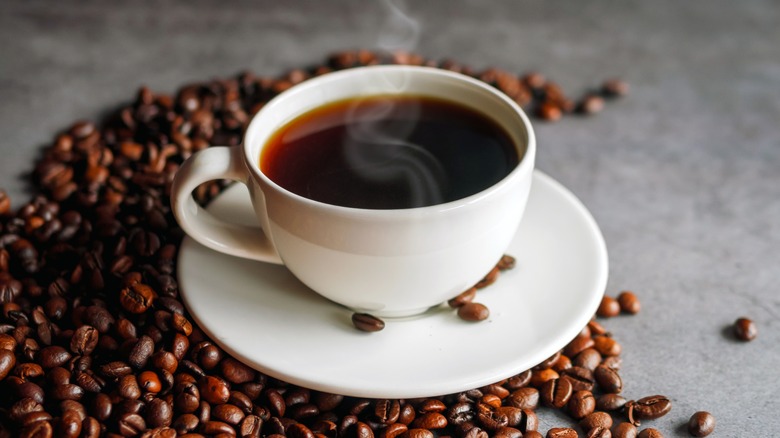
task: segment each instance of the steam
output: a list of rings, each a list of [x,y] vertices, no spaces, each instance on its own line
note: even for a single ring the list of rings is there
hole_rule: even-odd
[[[420,33],[420,27],[417,21],[408,16],[403,9],[407,9],[404,1],[382,0],[382,4],[388,15],[380,30],[378,38],[378,49],[391,52],[402,51],[410,51],[415,49],[419,41]]]
[[[414,105],[407,101],[398,106],[393,99],[372,99],[367,103],[356,100],[346,116],[350,127],[345,150],[347,162],[360,177],[369,182],[403,184],[408,188],[410,204],[415,207],[442,203],[445,199],[444,191],[448,184],[446,173],[438,159],[425,148],[409,140],[420,118],[421,109],[419,103]],[[383,0],[382,3],[388,15],[380,30],[377,44],[380,51],[396,54],[415,50],[420,37],[420,27],[418,22],[405,13],[405,1]],[[390,94],[403,94],[407,89],[407,78],[393,81],[388,77],[382,87]]]

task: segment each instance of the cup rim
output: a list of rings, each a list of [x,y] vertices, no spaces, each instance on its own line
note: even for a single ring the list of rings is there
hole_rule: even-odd
[[[307,206],[341,214],[390,217],[398,216],[431,214],[461,208],[475,203],[498,192],[512,181],[533,170],[536,151],[536,139],[532,124],[524,110],[504,93],[488,84],[472,77],[460,73],[427,66],[393,65],[375,65],[356,67],[328,73],[304,81],[282,92],[267,102],[253,117],[245,132],[241,146],[245,163],[252,176],[261,180],[264,184],[287,197]],[[345,76],[361,75],[366,71],[379,72],[384,71],[406,71],[412,74],[429,74],[455,79],[481,90],[500,100],[512,110],[522,123],[526,138],[525,151],[514,168],[500,180],[489,187],[465,197],[442,203],[427,206],[390,209],[374,209],[344,206],[322,202],[299,195],[279,185],[262,172],[259,167],[259,160],[253,158],[251,151],[253,133],[263,123],[264,115],[272,112],[286,100],[316,87],[321,87],[330,82],[340,80]]]

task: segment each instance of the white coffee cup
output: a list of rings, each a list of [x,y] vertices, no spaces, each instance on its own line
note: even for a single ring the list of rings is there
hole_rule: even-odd
[[[516,103],[489,85],[464,75],[434,68],[407,66],[373,66],[339,71],[308,80],[280,94],[261,109],[248,126],[242,145],[231,147],[212,147],[196,153],[185,162],[175,176],[171,196],[173,211],[179,223],[187,234],[205,246],[230,255],[284,265],[303,283],[326,298],[356,311],[387,317],[414,315],[446,301],[471,287],[488,273],[503,255],[518,228],[530,191],[536,146],[532,127],[526,115]],[[299,115],[332,102],[355,97],[389,93],[428,96],[455,102],[478,110],[499,124],[511,138],[520,156],[519,164],[504,178],[489,188],[462,199],[426,207],[389,210],[360,209],[327,204],[300,196],[282,188],[261,172],[258,163],[261,151],[275,131]],[[224,222],[197,205],[190,193],[200,184],[215,179],[235,180],[247,185],[260,228],[255,228]]]

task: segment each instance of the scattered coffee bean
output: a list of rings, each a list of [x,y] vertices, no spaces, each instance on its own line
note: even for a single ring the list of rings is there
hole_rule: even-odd
[[[716,425],[716,421],[714,416],[708,412],[704,411],[699,411],[692,415],[688,423],[688,431],[692,437],[704,437],[710,435],[714,430]]]
[[[631,314],[637,314],[641,309],[641,305],[637,297],[633,292],[629,291],[622,291],[618,296],[617,300],[619,304],[621,311]]]
[[[619,394],[622,390],[622,380],[616,370],[600,364],[594,371],[594,377],[601,390],[606,393],[612,393]]]
[[[546,438],[578,438],[578,434],[575,429],[565,427],[561,428],[559,427],[557,428],[552,428],[546,433]]]
[[[359,330],[366,332],[375,332],[383,330],[385,327],[384,321],[372,315],[365,313],[353,313],[352,318],[352,322],[355,327]]]
[[[473,301],[476,296],[477,291],[477,287],[472,287],[453,298],[448,301],[448,305],[453,308],[458,308],[464,305]]]
[[[604,295],[598,308],[596,313],[600,317],[608,318],[616,316],[620,313],[620,306],[617,300],[610,296]]]
[[[571,383],[568,379],[555,378],[547,381],[543,384],[540,391],[541,399],[545,405],[559,409],[563,407],[568,403],[573,391]]]
[[[602,86],[602,93],[607,97],[616,97],[628,95],[629,87],[628,83],[622,80],[618,79],[611,79],[604,82]]]
[[[578,103],[577,107],[578,111],[584,114],[595,114],[603,110],[604,106],[604,99],[600,96],[592,94],[586,96]]]
[[[750,318],[741,317],[736,320],[733,327],[733,331],[736,338],[741,341],[751,341],[755,339],[757,335],[757,328],[754,322]]]
[[[590,430],[599,427],[606,429],[611,429],[613,422],[612,418],[607,412],[596,411],[584,417],[579,423],[583,430]]]
[[[632,423],[628,422],[622,422],[617,425],[613,431],[613,438],[636,438],[638,434],[638,430]]]
[[[457,313],[460,318],[466,321],[482,321],[488,318],[490,313],[488,308],[484,304],[473,302],[469,302],[458,308]]]
[[[641,430],[637,436],[639,438],[664,438],[664,436],[661,432],[654,428],[648,428]]]
[[[591,391],[581,390],[573,393],[568,403],[568,412],[573,418],[579,420],[594,412],[596,408],[596,399]]]
[[[504,254],[496,266],[502,271],[507,270],[513,269],[516,264],[516,260],[512,255]]]
[[[627,413],[629,421],[635,424],[638,424],[638,420],[659,418],[667,414],[671,409],[671,402],[667,397],[660,395],[655,395],[653,396],[645,397],[635,401],[629,401],[626,405]]]
[[[597,409],[604,411],[616,411],[622,409],[626,405],[627,401],[624,397],[614,393],[612,394],[603,394],[596,398],[596,405]]]

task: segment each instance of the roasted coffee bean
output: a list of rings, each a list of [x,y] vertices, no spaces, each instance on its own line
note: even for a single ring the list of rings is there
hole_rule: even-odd
[[[95,328],[88,325],[83,325],[75,330],[71,339],[70,346],[70,350],[74,353],[80,355],[88,355],[92,353],[98,344],[99,333]]]
[[[601,364],[602,360],[601,354],[594,348],[587,348],[576,355],[572,362],[572,366],[577,366],[585,368],[589,370],[594,371],[597,366]]]
[[[245,365],[232,357],[226,357],[220,364],[220,368],[222,372],[222,376],[229,382],[235,384],[245,383],[254,380],[256,373],[253,369]]]
[[[556,121],[560,119],[563,114],[561,108],[553,102],[549,101],[545,101],[537,108],[536,115],[542,119],[548,121]]]
[[[550,380],[559,378],[560,376],[555,370],[549,369],[534,370],[532,374],[530,383],[533,387],[540,388],[544,385],[544,383]]]
[[[394,423],[384,428],[379,431],[379,438],[395,438],[400,436],[405,435],[409,428],[405,425],[400,423]]]
[[[623,291],[619,294],[617,299],[621,309],[623,312],[631,314],[637,314],[641,309],[641,304],[637,297],[633,292],[629,291]]]
[[[478,408],[480,404],[488,405],[493,408],[497,408],[501,406],[502,402],[500,398],[492,394],[484,394],[480,399],[478,403]]]
[[[546,438],[577,438],[578,436],[577,431],[571,428],[562,427],[555,427],[557,428],[552,428],[546,433]]]
[[[162,384],[159,378],[155,372],[151,371],[145,371],[140,373],[138,377],[138,385],[144,392],[151,393],[159,393],[162,389]]]
[[[440,413],[434,412],[429,412],[417,417],[409,426],[411,428],[438,429],[442,429],[446,427],[448,423],[446,417]]]
[[[589,335],[584,336],[580,335],[571,340],[563,350],[563,354],[569,357],[575,357],[581,352],[585,350],[594,346],[594,342],[593,338]]]
[[[49,390],[48,394],[52,399],[57,400],[80,400],[84,395],[85,391],[80,386],[73,384],[65,384],[61,385],[55,386]]]
[[[105,364],[99,367],[100,373],[104,376],[110,378],[116,378],[121,377],[125,375],[131,374],[133,371],[129,365],[124,362],[120,361],[114,361]]]
[[[16,365],[16,358],[13,352],[9,350],[5,349],[0,349],[0,381],[4,380],[10,373]]]
[[[589,430],[586,434],[586,438],[612,438],[612,434],[610,429],[599,426]]]
[[[51,438],[53,435],[53,429],[49,421],[38,421],[26,426],[21,430],[19,437],[22,438]]]
[[[384,329],[385,325],[384,321],[372,315],[365,313],[353,313],[352,318],[352,323],[358,330],[366,332],[373,332],[380,331]]]
[[[612,97],[625,96],[627,93],[628,95],[629,87],[628,83],[622,80],[618,79],[611,79],[604,82],[602,86],[602,93],[607,97]]]
[[[73,357],[70,353],[62,347],[58,346],[50,346],[42,349],[38,352],[38,361],[41,366],[46,369],[62,366],[68,362]]]
[[[667,397],[660,395],[655,395],[642,398],[638,400],[627,402],[626,407],[629,421],[635,424],[639,423],[634,420],[654,419],[659,418],[667,414],[671,409],[671,402]]]
[[[582,390],[573,393],[568,403],[568,410],[570,415],[575,419],[581,419],[594,412],[596,408],[596,399],[590,391]]]
[[[264,394],[269,404],[269,407],[274,414],[279,417],[283,417],[285,413],[286,409],[286,404],[283,397],[277,390],[273,389],[268,389]]]
[[[440,413],[445,411],[448,407],[442,401],[437,399],[430,398],[424,400],[418,407],[418,411],[423,414],[433,412]]]
[[[608,295],[604,295],[598,308],[596,314],[600,317],[608,318],[616,316],[620,313],[620,305],[616,299]]]
[[[516,428],[510,427],[502,427],[502,428],[494,432],[493,436],[496,438],[522,438],[523,436],[522,432]]]
[[[224,404],[213,407],[212,412],[212,418],[233,425],[237,425],[245,418],[245,413],[240,409],[236,406],[231,404]]]
[[[9,335],[3,332],[0,336],[0,350],[7,350],[13,352],[17,345],[17,343],[14,337]]]
[[[751,341],[755,339],[757,335],[757,328],[754,322],[750,318],[741,317],[736,320],[733,327],[733,331],[736,338],[741,341]]]
[[[9,416],[12,420],[17,422],[21,422],[24,417],[28,414],[34,412],[43,412],[44,410],[43,406],[39,403],[31,398],[22,398],[14,403],[9,411]]]
[[[594,114],[599,112],[603,110],[604,106],[604,99],[600,96],[593,94],[591,94],[584,97],[577,105],[577,110],[584,114]]]
[[[111,415],[113,410],[113,406],[112,402],[110,398],[107,394],[103,393],[97,393],[92,402],[92,408],[90,412],[94,417],[101,421],[106,421]]]
[[[10,198],[4,190],[0,189],[0,216],[3,216],[9,213],[11,209],[11,203]]]
[[[615,428],[613,432],[613,438],[636,438],[638,434],[637,428],[632,423],[628,422],[620,422]]]
[[[148,285],[140,283],[133,283],[133,284],[122,289],[120,293],[120,302],[125,310],[131,313],[138,314],[146,312],[150,307],[154,300],[155,293]]]
[[[469,302],[458,308],[457,313],[460,318],[464,320],[473,322],[482,321],[488,318],[490,314],[489,309],[484,305],[480,303],[474,302]]]
[[[229,388],[226,382],[218,377],[210,376],[206,376],[200,380],[198,385],[200,393],[204,400],[212,404],[222,404],[227,402],[230,396]],[[279,416],[283,416],[282,412]]]
[[[618,343],[612,337],[604,336],[598,336],[594,338],[594,348],[603,356],[617,356],[621,354],[622,350],[622,346]]]
[[[80,371],[76,373],[75,379],[75,383],[82,387],[85,391],[94,393],[98,393],[102,390],[106,383],[99,377],[94,375],[89,372],[82,372]],[[64,382],[60,384],[68,383]]]
[[[505,254],[499,261],[496,266],[501,270],[509,270],[514,268],[516,264],[516,260],[513,256]]]
[[[610,356],[605,358],[604,358],[601,363],[602,365],[606,366],[615,370],[619,370],[621,368],[622,364],[622,358],[619,356]]]
[[[523,438],[544,438],[542,434],[540,432],[536,431],[528,431],[524,433],[523,434]]]
[[[561,378],[568,380],[571,384],[573,391],[585,390],[592,391],[595,384],[595,379],[592,372],[586,368],[574,366],[563,371]]]
[[[693,414],[689,420],[687,429],[690,435],[696,437],[704,437],[710,435],[714,430],[716,425],[716,421],[714,416],[708,412],[704,411],[700,411]]]
[[[146,405],[146,416],[145,416],[147,427],[153,428],[166,427],[171,425],[173,420],[173,409],[171,405],[163,399],[158,398],[154,398]]]
[[[130,374],[120,377],[117,386],[118,386],[117,390],[118,394],[124,398],[129,399],[138,399],[141,395],[141,390],[138,383],[137,378],[134,374]]]
[[[542,402],[547,406],[559,409],[567,404],[573,392],[571,382],[567,379],[558,378],[549,380],[542,385],[540,392]]]
[[[472,287],[453,298],[448,301],[448,305],[453,308],[458,308],[464,305],[472,302],[476,296],[477,291],[476,287]]]
[[[240,425],[239,429],[239,433],[241,437],[255,438],[259,438],[261,435],[262,423],[262,419],[255,415],[247,415],[243,420]]]
[[[70,438],[76,438],[82,433],[82,422],[86,417],[82,417],[79,413],[73,410],[64,410],[57,424],[56,430],[58,436]]]
[[[596,411],[589,414],[582,419],[579,423],[583,430],[587,431],[595,428],[600,427],[604,429],[610,429],[613,423],[612,417],[608,413],[599,411]]]
[[[500,269],[496,265],[490,272],[477,283],[474,287],[477,289],[482,289],[496,282],[500,274]]]
[[[129,413],[121,416],[118,420],[118,429],[120,434],[126,437],[130,437],[138,435],[146,429],[146,424],[144,420],[140,415],[133,413]]]
[[[664,436],[661,432],[654,428],[648,428],[641,430],[637,436],[639,438],[664,438]]]
[[[526,433],[529,431],[536,431],[539,425],[539,421],[537,416],[534,410],[528,409],[523,409],[523,418],[519,426],[520,430]]]
[[[447,411],[446,415],[449,423],[457,426],[471,421],[475,418],[476,414],[473,403],[460,402],[452,405]]]
[[[387,424],[392,424],[396,422],[400,416],[401,406],[398,400],[380,399],[382,400],[377,400],[374,410],[374,415],[380,423]]]
[[[606,393],[612,393],[619,394],[622,390],[622,380],[617,372],[613,369],[606,366],[600,365],[594,370],[594,377],[601,390]]]
[[[596,398],[596,409],[603,411],[616,411],[622,409],[626,405],[627,401],[624,397],[614,393],[612,394],[605,394],[601,395]]]
[[[418,428],[411,428],[413,429],[408,429],[404,436],[408,438],[433,438],[435,437],[434,433],[426,429]],[[468,436],[470,435],[465,435]]]
[[[518,389],[511,393],[507,400],[507,404],[516,407],[523,409],[534,409],[538,408],[540,395],[538,389],[531,387],[524,387]]]
[[[551,368],[553,364],[557,362],[561,355],[561,351],[557,351],[557,352],[537,365],[534,369],[544,369]]]

